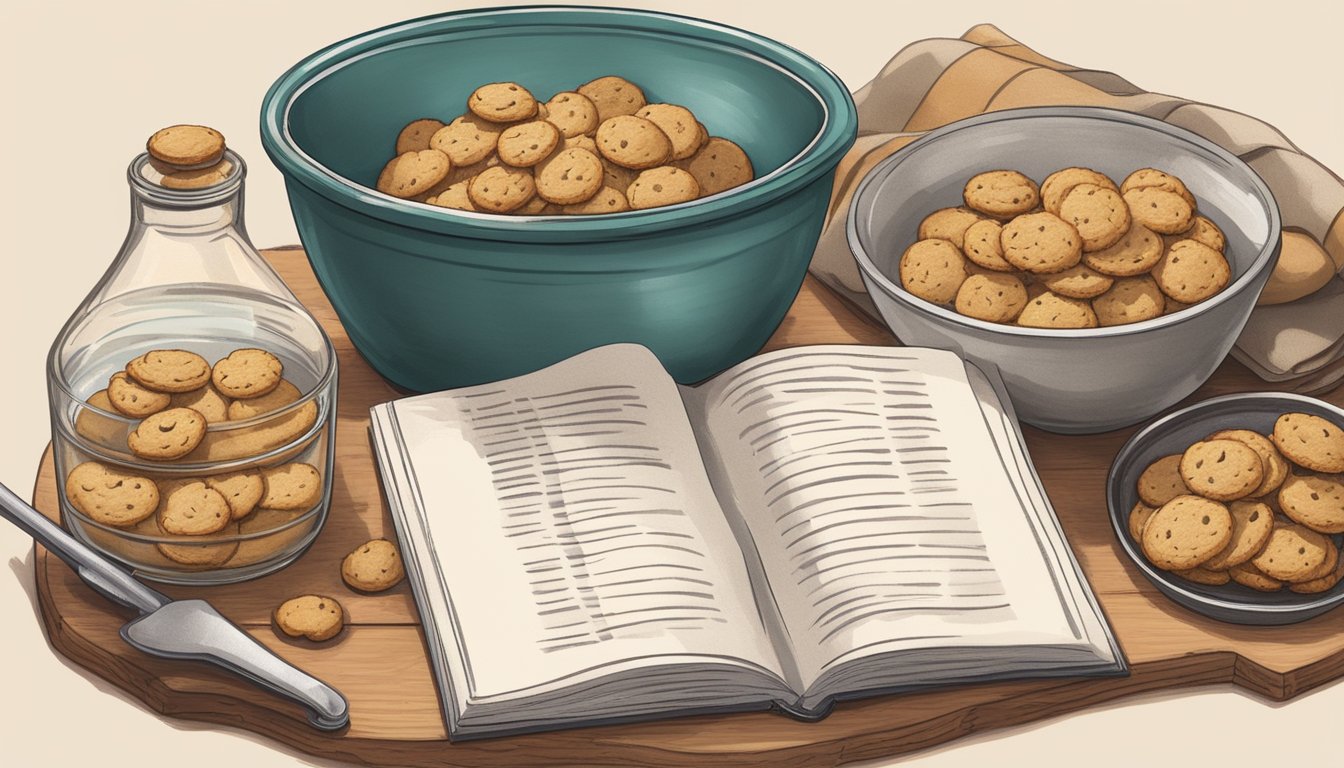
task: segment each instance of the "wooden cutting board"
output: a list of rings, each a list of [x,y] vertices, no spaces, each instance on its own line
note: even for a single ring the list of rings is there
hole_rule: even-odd
[[[381,379],[355,351],[315,280],[301,249],[271,250],[265,255],[328,331],[340,357],[339,419],[332,505],[327,525],[309,552],[280,573],[247,583],[213,588],[158,587],[174,597],[202,597],[277,653],[344,692],[351,704],[349,730],[331,736],[308,727],[301,709],[201,663],[164,661],[138,653],[120,640],[117,630],[133,616],[92,592],[61,561],[39,548],[35,562],[41,613],[51,645],[66,656],[170,717],[242,727],[319,756],[381,766],[656,765],[829,765],[912,752],[980,731],[1026,723],[1145,691],[1221,683],[1239,686],[1274,701],[1283,701],[1344,675],[1344,609],[1287,627],[1243,627],[1219,623],[1182,609],[1159,594],[1125,558],[1109,525],[1103,487],[1110,462],[1132,428],[1101,435],[1064,437],[1026,428],[1028,447],[1062,523],[1133,668],[1129,677],[996,683],[842,703],[821,723],[803,723],[771,713],[706,716],[457,743],[448,742],[418,614],[407,583],[378,596],[357,595],[342,585],[338,565],[346,553],[367,539],[395,534],[382,498],[367,433],[369,406],[402,395]],[[891,344],[893,338],[810,278],[767,348],[819,343]],[[284,638],[271,628],[270,613],[283,600],[303,592],[336,595],[347,608],[350,625],[337,640],[321,645]],[[1239,364],[1229,360],[1191,400],[1267,387]],[[39,470],[33,504],[54,519],[59,510],[49,450]],[[1344,405],[1343,388],[1325,398]]]

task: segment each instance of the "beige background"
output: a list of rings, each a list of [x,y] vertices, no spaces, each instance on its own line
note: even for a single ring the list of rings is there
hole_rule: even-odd
[[[48,431],[44,377],[45,353],[58,328],[114,257],[127,226],[125,167],[155,128],[181,121],[217,126],[249,164],[247,223],[259,247],[297,242],[279,176],[260,148],[257,132],[259,102],[268,85],[297,59],[331,42],[386,23],[474,3],[378,2],[266,2],[192,3],[121,0],[113,3],[6,3],[0,17],[6,110],[0,128],[6,157],[3,201],[6,263],[0,305],[0,399],[5,412],[0,452],[0,481],[27,498]],[[863,84],[902,46],[921,37],[957,36],[977,22],[991,22],[1047,55],[1076,65],[1117,72],[1143,88],[1221,105],[1262,117],[1336,172],[1344,171],[1338,37],[1344,17],[1339,4],[1282,2],[1186,4],[1129,0],[1123,3],[895,2],[628,2],[618,4],[672,10],[740,26],[796,46],[831,67],[853,90]],[[32,605],[31,542],[13,527],[0,525],[0,622],[0,765],[72,765],[95,760],[106,766],[293,766],[295,754],[243,733],[167,721],[60,659],[47,647]],[[1278,706],[1221,687],[1154,696],[1034,725],[975,737],[913,758],[928,768],[1056,763],[1066,756],[1099,766],[1253,763],[1283,760],[1285,745],[1307,762],[1333,751],[1344,706],[1344,684],[1337,684]],[[1290,644],[1292,628],[1272,631]]]

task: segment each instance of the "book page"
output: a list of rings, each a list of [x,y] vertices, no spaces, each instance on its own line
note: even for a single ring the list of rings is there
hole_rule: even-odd
[[[710,487],[677,388],[647,349],[619,344],[586,353],[532,375],[503,382],[399,400],[390,405],[422,516],[433,576],[447,597],[449,628],[464,665],[472,702],[526,695],[595,678],[617,666],[699,661],[750,666],[778,679],[780,668],[755,606],[742,555]]]
[[[736,507],[751,532],[805,685],[848,659],[909,648],[1080,642],[1080,633],[1065,607],[1017,493],[1007,477],[967,379],[964,363],[951,352],[921,349],[830,346],[784,350],[749,360],[694,391],[684,391],[710,454],[711,474],[725,506]]]

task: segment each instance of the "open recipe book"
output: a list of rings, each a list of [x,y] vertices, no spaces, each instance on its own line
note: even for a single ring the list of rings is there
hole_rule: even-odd
[[[647,348],[624,344],[598,348],[532,374],[491,384],[401,399],[372,408],[372,440],[438,680],[451,737],[457,739],[671,715],[774,707],[800,717],[821,718],[835,700],[928,686],[1024,677],[1125,673],[1125,662],[1037,480],[1001,389],[949,351],[836,345],[787,349],[755,357],[696,387],[678,387]]]

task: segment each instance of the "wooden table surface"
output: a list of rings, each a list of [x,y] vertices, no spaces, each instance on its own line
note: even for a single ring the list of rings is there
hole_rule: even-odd
[[[369,538],[396,536],[381,494],[367,433],[369,406],[401,396],[369,367],[352,347],[299,249],[279,249],[265,255],[324,326],[338,351],[341,369],[333,494],[328,522],[312,548],[290,568],[255,581],[222,587],[159,587],[173,597],[202,597],[276,653],[340,689],[351,702],[351,726],[339,734],[324,734],[309,727],[300,708],[201,663],[165,661],[141,654],[122,642],[116,631],[134,615],[93,593],[60,561],[40,548],[35,565],[40,609],[49,639],[56,650],[170,717],[242,727],[319,756],[381,766],[654,765],[831,765],[922,750],[977,731],[1026,723],[1144,691],[1221,683],[1239,686],[1271,700],[1286,700],[1344,674],[1344,611],[1336,610],[1304,623],[1283,627],[1247,627],[1220,623],[1187,611],[1160,595],[1126,559],[1111,529],[1104,500],[1104,481],[1110,461],[1133,428],[1093,436],[1060,436],[1025,427],[1029,451],[1069,538],[1132,667],[1128,677],[995,683],[841,703],[823,722],[805,724],[771,712],[695,717],[456,743],[448,742],[417,610],[406,582],[383,595],[355,595],[340,582],[339,563],[346,553]],[[893,344],[894,337],[809,278],[767,349],[818,343]],[[338,639],[321,645],[287,638],[271,628],[270,611],[284,599],[304,592],[336,595],[347,608],[349,627]],[[1188,402],[1231,392],[1272,389],[1230,358]],[[50,451],[40,466],[33,505],[54,519],[59,515]],[[1323,398],[1344,405],[1344,388]]]

